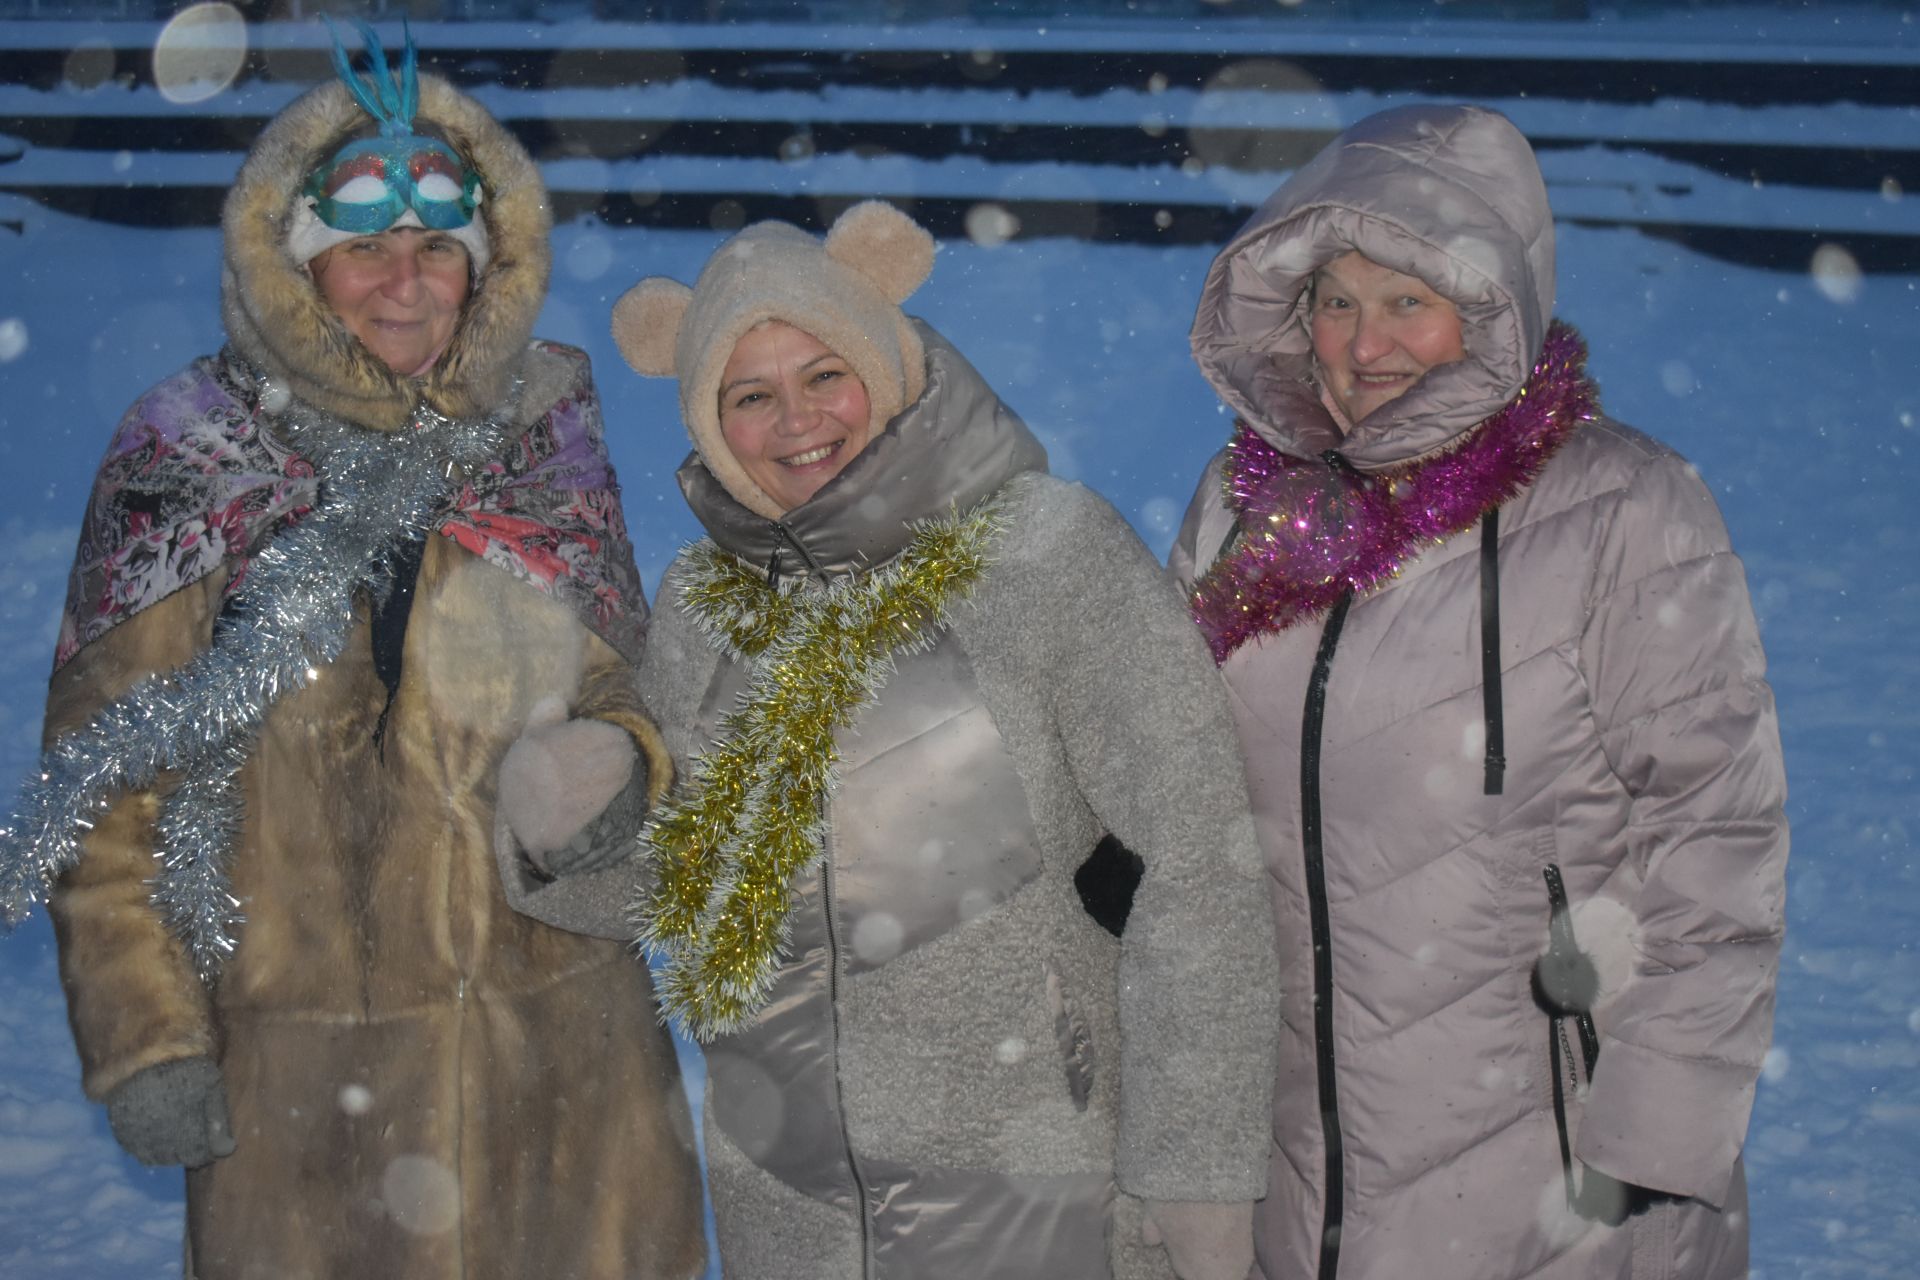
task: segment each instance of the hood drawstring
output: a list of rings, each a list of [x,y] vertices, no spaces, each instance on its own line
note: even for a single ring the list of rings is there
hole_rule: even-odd
[[[1488,509],[1481,518],[1481,543],[1479,560],[1483,706],[1485,741],[1483,794],[1491,796],[1503,794],[1507,761],[1504,750],[1503,684],[1500,635],[1498,506]],[[1351,462],[1336,448],[1321,451],[1318,458],[1334,473],[1352,476],[1359,474]],[[1244,532],[1238,514],[1213,562],[1216,566],[1231,553]]]
[[[1484,795],[1502,795],[1507,761],[1504,752],[1503,699],[1500,645],[1498,539],[1498,506],[1488,510],[1481,519],[1480,584],[1483,704],[1485,725]]]
[[[799,555],[810,575],[819,579],[823,584],[829,582],[829,576],[823,567],[805,545],[781,520],[769,521],[769,526],[780,540],[791,546]],[[777,543],[769,557],[767,568],[767,584],[777,588],[781,572],[780,566],[781,554]]]

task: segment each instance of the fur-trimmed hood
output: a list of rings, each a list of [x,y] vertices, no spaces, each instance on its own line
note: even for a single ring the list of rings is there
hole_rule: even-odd
[[[286,246],[292,212],[305,177],[367,117],[342,83],[333,80],[305,93],[265,128],[240,170],[223,210],[222,313],[231,344],[307,403],[374,430],[398,429],[422,401],[453,417],[468,418],[499,411],[507,399],[544,300],[549,274],[551,213],[544,184],[526,151],[483,107],[439,77],[421,74],[418,119],[435,127],[480,174],[485,195],[477,215],[485,219],[493,255],[474,283],[449,345],[426,375],[415,380],[396,373],[351,335]]]
[[[1360,471],[1387,469],[1440,451],[1506,404],[1522,388],[1541,353],[1554,302],[1554,232],[1544,182],[1527,139],[1504,116],[1482,107],[1421,105],[1384,110],[1351,127],[1282,185],[1217,257],[1206,279],[1192,332],[1192,349],[1201,370],[1223,400],[1278,450],[1306,458],[1336,447]],[[1354,249],[1383,266],[1421,279],[1460,310],[1467,359],[1433,369],[1404,395],[1368,415],[1343,437],[1318,399],[1305,306],[1306,289],[1318,267]]]

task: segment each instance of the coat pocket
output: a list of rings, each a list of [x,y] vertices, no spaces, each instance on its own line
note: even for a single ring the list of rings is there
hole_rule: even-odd
[[[1046,971],[1046,991],[1068,1090],[1077,1110],[1087,1111],[1093,1085],[1094,1059],[1091,1037],[1060,975],[1050,965]]]

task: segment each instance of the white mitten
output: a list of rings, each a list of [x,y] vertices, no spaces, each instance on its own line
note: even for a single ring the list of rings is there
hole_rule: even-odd
[[[1142,1231],[1143,1243],[1163,1245],[1179,1280],[1246,1280],[1253,1265],[1253,1202],[1164,1201],[1146,1200],[1147,1213]]]
[[[632,783],[640,757],[628,732],[609,722],[592,719],[569,719],[556,704],[544,703],[534,709],[523,732],[503,757],[498,778],[498,804],[501,818],[530,861],[541,873],[552,876],[574,869],[571,845]]]

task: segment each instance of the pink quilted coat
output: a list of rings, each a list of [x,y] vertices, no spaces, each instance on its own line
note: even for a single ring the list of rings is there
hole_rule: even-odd
[[[1739,1156],[1772,1019],[1788,839],[1777,723],[1745,580],[1711,496],[1684,458],[1602,415],[1576,428],[1529,486],[1500,508],[1491,548],[1481,523],[1411,553],[1393,578],[1334,610],[1242,644],[1224,662],[1271,884],[1285,996],[1267,1198],[1256,1226],[1259,1275],[1275,1280],[1497,1280],[1746,1274],[1746,1194]],[[1195,357],[1220,395],[1268,445],[1309,460],[1334,447],[1361,474],[1392,471],[1459,446],[1521,388],[1541,351],[1553,301],[1553,227],[1542,180],[1528,144],[1501,115],[1475,108],[1408,107],[1357,124],[1283,186],[1214,262],[1193,331]],[[1461,311],[1468,359],[1439,369],[1342,436],[1314,397],[1301,293],[1316,266],[1352,249],[1426,281]],[[1170,563],[1189,585],[1236,536],[1217,458],[1202,481]],[[1599,979],[1586,1019],[1535,994],[1535,968],[1555,932],[1590,958]],[[1489,795],[1489,728],[1504,747],[1504,777]]]

